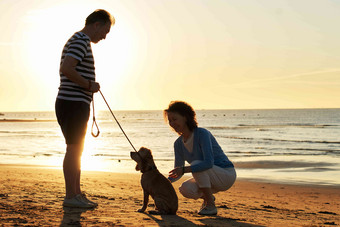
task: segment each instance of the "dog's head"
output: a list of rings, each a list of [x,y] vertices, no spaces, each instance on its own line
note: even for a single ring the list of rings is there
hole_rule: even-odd
[[[130,152],[130,156],[133,160],[137,162],[136,169],[136,171],[140,171],[143,173],[149,170],[155,169],[156,168],[151,151],[151,150],[148,149],[144,147],[141,147],[138,152]]]

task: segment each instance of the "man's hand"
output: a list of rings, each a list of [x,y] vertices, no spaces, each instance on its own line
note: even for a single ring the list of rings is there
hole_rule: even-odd
[[[100,84],[94,81],[89,81],[90,85],[89,84],[89,89],[88,90],[94,93],[99,91],[100,89]]]

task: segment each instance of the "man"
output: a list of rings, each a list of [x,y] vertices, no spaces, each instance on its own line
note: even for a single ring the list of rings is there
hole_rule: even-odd
[[[98,92],[100,88],[99,83],[95,82],[95,71],[93,55],[92,54],[91,43],[98,43],[100,40],[105,39],[111,28],[115,23],[115,19],[106,10],[96,10],[86,18],[85,25],[81,31],[77,32],[68,40],[63,49],[60,66],[60,85],[55,106],[57,118],[66,142],[66,153],[64,158],[63,167],[66,191],[66,195],[62,206],[70,207],[89,208],[96,207],[98,204],[87,199],[80,189],[81,159],[84,146],[84,142],[90,111],[90,104],[92,100],[94,92]]]

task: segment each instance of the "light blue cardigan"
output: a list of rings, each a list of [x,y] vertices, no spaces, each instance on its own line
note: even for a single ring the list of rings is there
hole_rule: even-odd
[[[197,164],[191,166],[192,172],[198,172],[203,171],[209,169],[214,165],[221,167],[221,168],[234,167],[233,163],[227,157],[217,142],[215,138],[207,129],[201,128],[195,128],[194,131],[193,152],[191,153],[185,148],[182,137],[181,135],[174,143],[175,159],[175,167],[180,167],[184,166],[185,162],[191,163],[196,160],[202,161],[201,163]]]

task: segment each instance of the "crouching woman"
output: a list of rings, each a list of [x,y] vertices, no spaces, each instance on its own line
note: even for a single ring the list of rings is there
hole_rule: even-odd
[[[196,113],[190,105],[181,101],[170,102],[168,109],[164,110],[164,117],[168,122],[172,129],[180,135],[174,144],[175,163],[174,164],[175,168],[169,172],[169,181],[174,182],[183,176],[183,174],[191,172],[193,177],[183,182],[179,189],[180,193],[187,198],[196,199],[203,198],[203,203],[198,213],[199,215],[217,215],[217,210],[215,203],[215,198],[212,194],[222,191],[226,191],[233,185],[236,179],[236,174],[233,163],[227,157],[212,134],[207,129],[198,127],[196,119]],[[190,166],[185,166],[185,161],[189,162]]]

